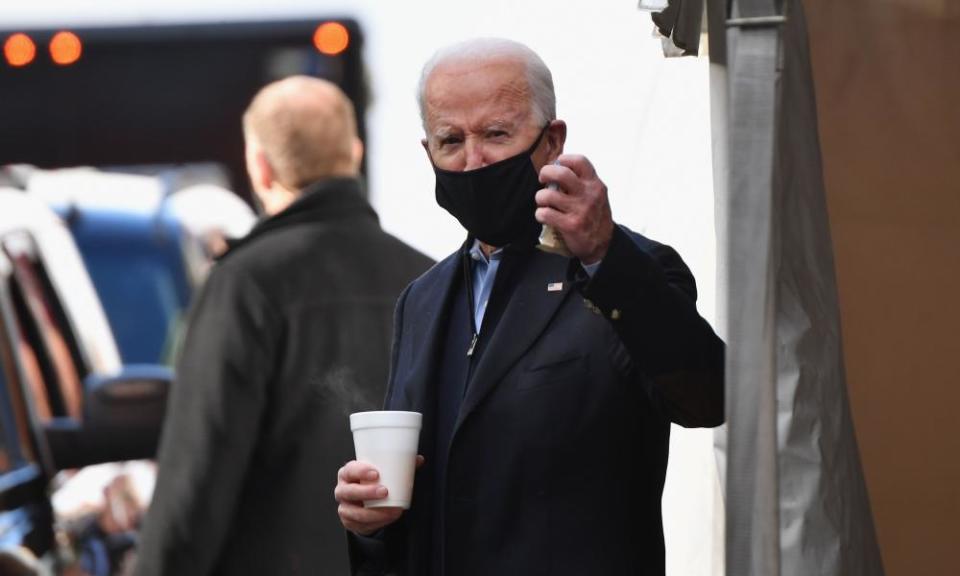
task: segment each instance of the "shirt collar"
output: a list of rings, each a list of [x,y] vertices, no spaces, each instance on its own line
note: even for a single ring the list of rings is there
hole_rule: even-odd
[[[473,243],[468,252],[472,260],[480,262],[488,263],[489,261],[486,255],[483,251],[479,239],[474,239]],[[497,248],[491,255],[491,259],[498,260],[502,257],[503,248]]]

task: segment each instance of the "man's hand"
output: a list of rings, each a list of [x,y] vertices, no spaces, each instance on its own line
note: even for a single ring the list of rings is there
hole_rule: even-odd
[[[558,157],[557,163],[543,166],[539,174],[540,182],[549,186],[536,193],[537,210],[535,214],[538,222],[552,226],[561,235],[569,251],[584,264],[593,264],[604,258],[613,235],[614,227],[605,184],[599,179],[591,163],[585,156],[564,154]],[[550,189],[549,184],[556,184],[560,189]]]
[[[395,507],[365,508],[362,501],[386,498],[388,493],[387,488],[378,483],[379,474],[375,467],[367,463],[356,461],[349,461],[338,471],[338,481],[334,491],[335,498],[339,504],[338,512],[342,525],[348,530],[360,535],[367,536],[396,521],[403,514],[403,509]],[[417,467],[423,464],[423,456],[417,455]]]

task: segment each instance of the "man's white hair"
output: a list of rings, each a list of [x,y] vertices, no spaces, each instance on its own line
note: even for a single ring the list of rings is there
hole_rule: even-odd
[[[525,66],[531,95],[531,111],[534,118],[539,124],[544,125],[549,121],[556,119],[556,100],[552,75],[543,60],[531,49],[525,45],[515,41],[499,38],[476,38],[451,45],[438,50],[424,66],[419,80],[417,96],[422,123],[426,132],[426,82],[437,66],[444,63],[469,61],[483,62],[500,57],[514,57],[523,62]]]

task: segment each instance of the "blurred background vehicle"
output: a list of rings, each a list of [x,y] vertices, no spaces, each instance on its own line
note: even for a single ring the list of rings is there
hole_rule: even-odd
[[[156,174],[138,174],[104,171],[91,168],[44,170],[26,166],[9,167],[25,192],[43,201],[64,219],[78,247],[102,302],[124,363],[160,363],[172,365],[192,295],[201,285],[214,258],[225,250],[228,242],[246,235],[255,222],[255,216],[250,207],[231,191],[213,183],[193,184],[197,171],[209,181],[222,177],[195,169],[170,167],[155,170]]]
[[[95,465],[149,458],[155,453],[172,373],[167,367],[152,365],[123,365],[97,295],[74,242],[62,219],[40,200],[19,190],[0,189],[0,358],[3,362],[0,382],[0,550],[17,551],[21,559],[37,557],[49,568],[63,568],[75,546],[82,557],[97,558],[97,553],[83,553],[83,547],[94,540],[83,535],[96,535],[106,555],[110,537],[133,530],[146,502],[130,497],[138,492],[125,468],[109,466],[100,470],[108,478],[89,506],[77,498],[56,497],[70,494],[78,470]],[[129,535],[124,545],[129,548],[132,541]]]

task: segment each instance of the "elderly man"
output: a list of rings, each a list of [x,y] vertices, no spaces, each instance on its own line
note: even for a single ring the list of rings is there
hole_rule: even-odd
[[[585,156],[563,154],[567,126],[556,118],[552,78],[541,58],[524,46],[504,40],[477,40],[442,50],[426,65],[421,78],[421,107],[426,134],[423,144],[436,172],[436,201],[460,221],[470,234],[461,248],[411,285],[401,297],[396,312],[393,361],[385,408],[423,412],[420,461],[411,509],[363,508],[362,501],[386,496],[373,466],[352,460],[340,470],[335,491],[342,523],[349,531],[354,573],[424,575],[593,575],[664,574],[664,554],[660,502],[666,467],[670,421],[687,426],[715,426],[723,421],[724,345],[695,309],[696,289],[692,275],[674,250],[613,223],[605,186]],[[542,223],[558,231],[572,256],[568,258],[534,249]]]
[[[248,170],[254,191],[267,216],[217,263],[194,306],[167,413],[159,457],[159,477],[143,535],[137,574],[176,576],[219,574],[294,575],[345,574],[349,568],[344,539],[332,500],[316,498],[316,487],[325,483],[352,454],[352,439],[346,424],[349,412],[379,407],[387,380],[392,310],[400,291],[431,264],[429,259],[382,231],[371,207],[363,198],[358,172],[362,153],[351,103],[335,85],[315,78],[293,77],[269,85],[256,95],[243,119]]]

